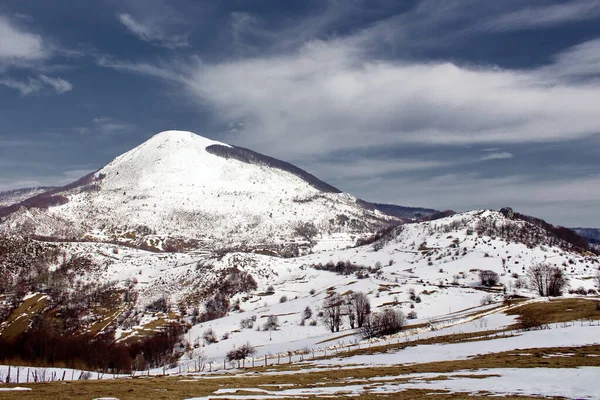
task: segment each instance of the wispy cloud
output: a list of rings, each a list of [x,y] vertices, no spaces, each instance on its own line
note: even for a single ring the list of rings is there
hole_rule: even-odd
[[[36,78],[28,78],[25,80],[20,80],[8,77],[0,77],[0,85],[2,85],[19,91],[22,96],[25,96],[36,93],[43,93],[46,89],[50,89],[57,94],[63,94],[73,89],[73,85],[69,82],[59,77],[51,77],[44,75],[40,75]]]
[[[130,131],[134,127],[132,124],[108,117],[97,117],[92,120],[94,126],[94,130],[100,133],[100,134],[108,136],[123,132]]]
[[[490,153],[483,156],[478,160],[482,161],[495,160],[510,159],[514,157],[515,156],[511,153],[507,152],[490,152]]]
[[[30,78],[26,80],[19,80],[8,78],[0,78],[0,85],[2,85],[12,89],[18,90],[22,96],[25,96],[40,91],[43,87],[42,83],[38,80]]]
[[[356,179],[393,174],[446,167],[454,165],[454,162],[435,160],[409,159],[410,158],[389,160],[371,159],[364,159],[318,162],[311,165],[311,171],[313,171],[320,177],[326,179],[339,180]]]
[[[132,15],[128,13],[122,13],[117,15],[118,20],[127,28],[129,32],[136,36],[140,40],[164,47],[172,49],[189,46],[188,40],[186,35],[176,34],[167,32],[167,29],[162,19],[153,17],[143,21],[137,19]]]
[[[50,77],[43,74],[39,76],[40,81],[50,86],[54,89],[56,93],[61,94],[65,93],[73,89],[73,85],[69,82],[64,79],[57,77]]]
[[[539,71],[550,79],[558,76],[564,79],[573,79],[577,80],[583,78],[595,77],[600,76],[600,38],[582,43],[567,49],[555,56],[555,62],[551,65],[544,67]]]
[[[16,65],[19,65],[42,60],[48,57],[51,53],[50,47],[46,45],[39,34],[29,32],[12,21],[5,15],[0,14],[0,69]]]
[[[275,154],[292,159],[308,154],[325,154],[333,150],[362,148],[367,134],[369,146],[397,146],[410,143],[459,145],[470,144],[526,143],[565,140],[586,137],[600,133],[600,119],[595,105],[600,103],[600,83],[592,80],[570,84],[562,75],[548,73],[550,67],[527,71],[462,66],[450,63],[432,63],[374,60],[362,49],[347,41],[312,41],[295,52],[212,64],[203,64],[196,61],[157,64],[133,63],[119,61],[103,62],[105,66],[163,78],[180,84],[202,106],[208,104],[216,108],[218,117],[227,124],[243,122],[243,128],[229,134],[228,140],[260,150],[268,150]],[[557,63],[565,63],[569,58],[568,51]]]
[[[503,14],[499,16],[492,18],[480,24],[481,28],[492,31],[512,31],[550,27],[575,22],[594,19],[600,17],[600,2],[596,0],[576,0],[557,4],[550,4],[538,6],[530,6]]]

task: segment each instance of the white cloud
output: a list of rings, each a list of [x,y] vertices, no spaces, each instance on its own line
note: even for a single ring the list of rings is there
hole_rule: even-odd
[[[596,0],[575,0],[569,2],[539,6],[532,6],[509,12],[484,22],[481,26],[487,30],[496,31],[511,31],[549,27],[567,23],[594,19],[600,17],[600,2]]]
[[[555,57],[555,63],[542,69],[541,72],[551,79],[558,76],[567,79],[578,79],[582,77],[596,76],[600,76],[600,39],[595,39],[580,44],[567,49],[559,54]]]
[[[336,43],[315,42],[292,54],[259,58],[201,66],[187,79],[186,88],[195,97],[216,107],[220,116],[230,122],[243,121],[245,130],[228,139],[258,149],[268,149],[275,154],[293,155],[323,153],[338,149],[363,147],[368,141],[369,146],[386,146],[410,143],[471,144],[476,143],[525,143],[580,138],[600,132],[600,121],[595,104],[600,104],[600,84],[592,82],[574,85],[557,81],[550,87],[545,74],[542,78],[539,71],[504,71],[492,68],[468,68],[446,63],[430,63],[371,61],[354,48]]]
[[[133,129],[133,125],[129,123],[123,122],[113,118],[107,117],[97,117],[92,120],[96,131],[103,135],[109,136],[121,132],[128,131]]]
[[[44,75],[40,75],[36,78],[27,77],[27,80],[19,80],[8,77],[0,78],[0,84],[10,88],[18,90],[22,96],[43,92],[47,88],[51,88],[56,94],[62,94],[72,90],[73,86],[70,82],[58,77],[51,77]]]
[[[482,157],[478,160],[483,161],[493,160],[510,159],[514,157],[515,156],[511,153],[507,152],[490,152],[490,153]]]
[[[39,76],[40,81],[52,87],[58,94],[62,94],[69,91],[73,90],[73,85],[69,82],[61,78],[57,77],[49,77],[43,74]]]
[[[137,19],[132,15],[128,13],[120,13],[117,17],[120,22],[134,35],[139,39],[163,47],[172,48],[187,47],[189,44],[185,35],[180,35],[167,32],[167,27],[165,26],[164,19],[160,18],[160,16],[149,18],[147,20],[141,21]]]
[[[42,89],[43,85],[39,80],[30,78],[26,80],[19,80],[8,78],[0,78],[0,85],[2,85],[12,89],[18,90],[22,96],[25,96],[39,91]]]
[[[226,140],[294,161],[308,155],[324,155],[332,151],[382,146],[401,146],[408,143],[460,145],[469,144],[534,143],[582,138],[600,133],[600,120],[596,104],[600,104],[600,83],[592,80],[571,83],[559,73],[550,73],[553,67],[571,62],[575,65],[578,59],[571,60],[568,52],[560,56],[555,65],[535,70],[502,70],[492,67],[467,67],[446,63],[427,63],[373,60],[358,47],[345,40],[313,41],[294,52],[205,65],[195,60],[182,65],[180,61],[155,65],[104,60],[101,65],[159,77],[182,84],[189,95],[202,106],[211,105],[224,123],[244,127],[230,132]]]
[[[6,16],[0,15],[0,65],[10,65],[42,60],[48,57],[50,53],[48,47],[44,43],[40,35],[26,31],[22,29],[9,20]]]
[[[449,162],[433,160],[405,159],[382,160],[376,159],[353,159],[338,161],[318,162],[311,164],[310,169],[318,176],[326,180],[332,180],[363,179],[363,178],[408,172],[451,166],[455,164],[454,162]]]

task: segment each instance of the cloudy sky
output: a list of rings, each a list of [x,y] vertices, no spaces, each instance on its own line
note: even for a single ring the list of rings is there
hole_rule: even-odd
[[[341,189],[371,201],[459,210],[508,206],[562,225],[600,227],[600,0],[405,0],[319,0],[300,2],[272,0],[188,1],[122,0],[116,1],[4,0],[0,12],[0,190],[27,186],[64,184],[98,168],[162,130],[181,129],[244,147],[296,164]]]

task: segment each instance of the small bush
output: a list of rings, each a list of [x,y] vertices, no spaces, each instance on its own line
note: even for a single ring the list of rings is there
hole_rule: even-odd
[[[244,329],[252,329],[256,320],[256,316],[251,316],[253,317],[246,318],[241,320],[240,325],[241,328]]]
[[[361,333],[364,338],[374,338],[394,334],[400,331],[405,324],[406,318],[405,314],[399,310],[389,309],[379,313],[370,314],[367,318],[364,325],[361,328]]]
[[[303,314],[304,319],[309,319],[311,318],[313,314],[312,309],[308,306],[304,309]]]
[[[414,311],[410,311],[407,315],[407,319],[417,319],[418,317],[416,312]]]
[[[217,336],[215,332],[212,328],[209,328],[203,332],[203,338],[207,344],[219,343],[218,342]]]
[[[271,330],[277,330],[279,326],[279,321],[277,316],[272,315],[268,317],[267,322],[263,325],[263,329],[264,331]]]
[[[415,301],[416,299],[416,295],[415,290],[414,288],[410,288],[409,291],[409,296],[410,300]]]
[[[284,295],[279,299],[279,303],[284,303],[288,301],[288,300],[287,296]]]
[[[275,289],[274,289],[273,285],[270,285],[267,289],[266,293],[271,295],[275,293]]]
[[[483,297],[480,301],[481,306],[491,304],[494,302],[494,299],[492,295],[490,294],[488,294],[484,296]]]
[[[160,312],[167,313],[169,309],[169,303],[166,297],[159,297],[161,298],[155,300],[146,306],[146,310],[150,312]]]
[[[316,292],[314,288],[309,291],[310,295],[314,295]]]
[[[238,361],[243,360],[255,354],[256,354],[256,349],[248,343],[247,343],[237,348],[234,348],[227,353],[226,357],[228,361]]]

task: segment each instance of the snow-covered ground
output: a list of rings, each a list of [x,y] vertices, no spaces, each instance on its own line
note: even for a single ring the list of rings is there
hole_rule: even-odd
[[[198,397],[189,400],[203,400],[224,398],[231,399],[267,399],[302,398],[306,396],[347,397],[368,394],[390,395],[411,389],[439,390],[467,394],[486,394],[494,397],[510,395],[575,398],[580,399],[600,399],[597,389],[593,383],[600,372],[600,367],[581,367],[571,369],[525,368],[479,369],[481,370],[458,371],[448,374],[435,374],[431,373],[402,375],[395,377],[376,378],[365,384],[353,384],[349,382],[345,385],[320,387],[318,382],[314,383],[317,387],[305,388],[284,388],[280,390],[272,390],[262,387],[258,388],[252,387],[219,389],[207,397]],[[236,395],[235,392],[242,391],[253,394]],[[395,382],[396,379],[409,380],[408,382]]]

